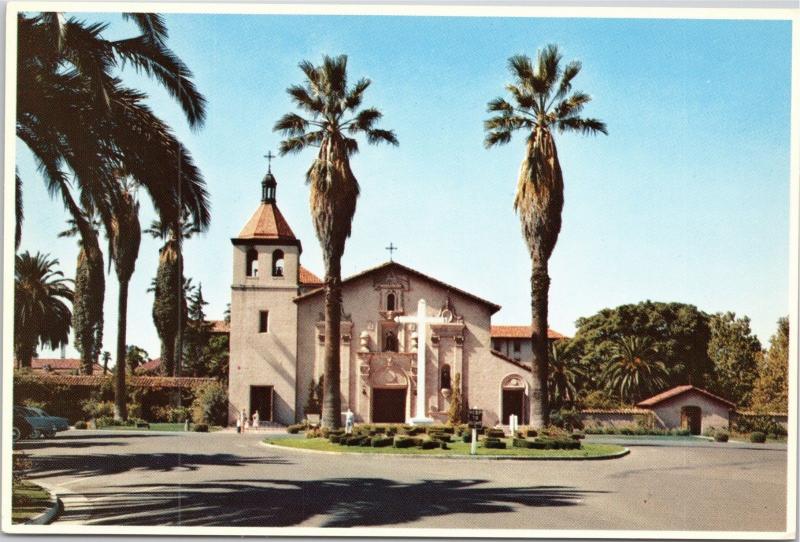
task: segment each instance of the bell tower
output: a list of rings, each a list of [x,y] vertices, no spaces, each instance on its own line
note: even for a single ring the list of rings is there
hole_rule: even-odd
[[[299,260],[302,247],[278,207],[276,198],[277,182],[271,170],[272,153],[268,153],[268,170],[261,182],[261,200],[256,210],[237,237],[232,238],[233,250],[233,279],[231,295],[230,353],[229,370],[229,423],[234,424],[243,411],[250,419],[257,410],[261,422],[274,422],[286,425],[294,423],[297,328],[297,306],[292,300],[298,295],[300,286],[300,269]]]

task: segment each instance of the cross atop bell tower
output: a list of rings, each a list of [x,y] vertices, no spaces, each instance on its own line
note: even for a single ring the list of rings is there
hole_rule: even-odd
[[[269,151],[264,157],[268,159],[268,171],[262,181],[262,203],[275,203],[276,199],[276,189],[277,183],[275,178],[271,172],[271,161],[276,156]]]

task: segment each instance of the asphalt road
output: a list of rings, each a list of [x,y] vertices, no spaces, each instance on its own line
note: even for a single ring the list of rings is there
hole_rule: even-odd
[[[746,445],[695,444],[690,446],[632,445],[630,455],[616,460],[577,462],[493,461],[462,459],[389,458],[384,456],[325,455],[263,447],[259,443],[265,435],[69,431],[49,440],[20,444],[35,459],[31,479],[58,491],[66,508],[57,523],[116,525],[367,527],[483,528],[785,531],[787,451]]]

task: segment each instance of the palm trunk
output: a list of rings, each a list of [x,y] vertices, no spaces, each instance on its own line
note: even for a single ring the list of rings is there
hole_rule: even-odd
[[[118,328],[116,350],[116,354],[117,366],[115,384],[115,419],[122,420],[127,420],[127,414],[126,361],[126,335],[127,313],[128,280],[119,280],[118,321]]]
[[[547,257],[533,250],[532,263],[531,288],[532,330],[533,374],[531,392],[531,414],[530,425],[537,429],[549,425],[549,409],[547,392],[548,372],[548,340],[547,336],[548,324],[548,298],[550,279],[548,273],[548,266]]]
[[[324,389],[322,409],[322,427],[332,429],[341,427],[340,363],[340,344],[341,304],[341,255],[334,255],[327,259],[327,267],[325,281],[325,331],[324,354]]]

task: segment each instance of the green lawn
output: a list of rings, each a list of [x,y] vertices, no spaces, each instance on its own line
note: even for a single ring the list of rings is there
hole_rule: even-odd
[[[50,506],[49,493],[38,485],[23,481],[12,485],[12,523],[22,523],[42,513]]]
[[[400,449],[392,447],[385,447],[379,448],[355,446],[345,446],[334,444],[323,438],[267,438],[264,442],[278,446],[300,449],[331,452],[411,455],[460,456],[468,456],[470,451],[470,444],[459,441],[448,444],[449,450],[444,450],[440,448],[429,450],[414,447]],[[501,439],[507,443],[507,449],[489,449],[478,446],[477,455],[494,456],[521,456],[544,459],[555,458],[592,458],[605,456],[621,452],[625,449],[620,445],[606,444],[584,443],[582,449],[576,450],[548,450],[517,448],[511,447],[511,439]]]
[[[175,432],[184,431],[184,423],[150,423],[150,427],[146,428],[130,426],[105,426],[97,429],[101,430],[139,431],[173,431]],[[218,431],[223,428],[220,426],[211,426],[208,431]],[[190,426],[190,431],[193,431],[194,425]]]

